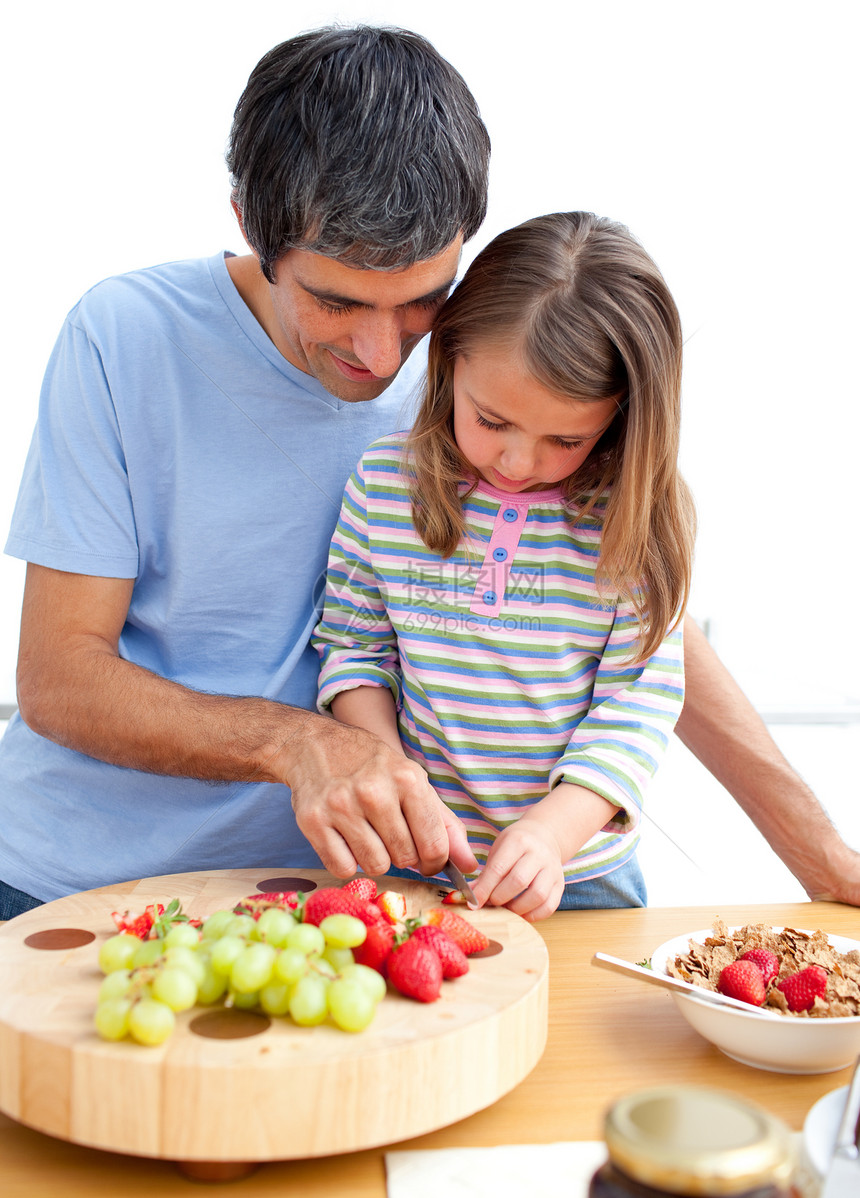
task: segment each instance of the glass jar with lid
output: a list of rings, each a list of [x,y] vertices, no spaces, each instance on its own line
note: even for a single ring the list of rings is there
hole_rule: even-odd
[[[766,1112],[724,1091],[689,1086],[669,1086],[643,1090],[619,1098],[607,1112],[603,1131],[609,1159],[593,1174],[588,1198],[791,1198],[795,1156],[792,1136],[786,1125]]]

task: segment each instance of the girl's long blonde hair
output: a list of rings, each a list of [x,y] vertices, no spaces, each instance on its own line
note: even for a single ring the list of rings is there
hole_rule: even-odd
[[[477,348],[506,347],[519,354],[536,381],[556,394],[578,400],[617,400],[617,414],[588,458],[563,485],[572,522],[601,519],[604,527],[596,579],[601,590],[633,603],[640,623],[638,657],[648,658],[683,614],[689,594],[696,519],[690,494],[678,471],[682,342],[680,320],[674,301],[656,265],[623,225],[583,212],[539,216],[499,235],[480,252],[437,316],[430,339],[427,388],[421,410],[407,442],[408,477],[415,528],[429,548],[448,558],[464,534],[462,481],[474,473],[458,449],[453,432],[453,375],[455,359]]]

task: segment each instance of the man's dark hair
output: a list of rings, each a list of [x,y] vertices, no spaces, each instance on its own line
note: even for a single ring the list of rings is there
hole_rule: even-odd
[[[361,26],[354,28],[329,27],[305,33],[275,47],[257,64],[236,107],[227,154],[235,201],[241,212],[245,234],[269,282],[274,282],[273,264],[292,247],[312,251],[363,269],[398,270],[438,255],[462,232],[466,240],[479,229],[486,211],[490,141],[475,101],[461,76],[425,38],[407,30]]]

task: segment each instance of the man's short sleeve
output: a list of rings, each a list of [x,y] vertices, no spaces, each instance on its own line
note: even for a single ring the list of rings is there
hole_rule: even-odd
[[[75,319],[74,312],[65,324],[50,359],[41,394],[38,424],[28,455],[6,550],[10,555],[59,570],[99,576],[134,578],[138,570],[138,553],[134,518],[121,432],[99,345]]]

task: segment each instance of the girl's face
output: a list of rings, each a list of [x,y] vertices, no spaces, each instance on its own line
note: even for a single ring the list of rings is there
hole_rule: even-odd
[[[481,478],[498,489],[512,493],[535,491],[563,482],[583,464],[618,410],[616,400],[574,400],[546,389],[526,371],[517,352],[502,348],[480,347],[456,359],[453,378],[454,401],[454,435],[461,452]]]

